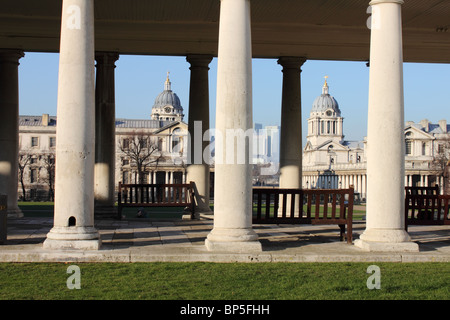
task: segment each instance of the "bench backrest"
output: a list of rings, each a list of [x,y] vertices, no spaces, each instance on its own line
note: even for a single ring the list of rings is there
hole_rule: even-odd
[[[187,184],[125,184],[119,183],[118,196],[118,205],[130,204],[153,204],[158,205],[169,204],[174,204],[185,205],[193,203],[194,199],[194,181]]]
[[[436,185],[432,187],[405,187],[405,193],[411,195],[439,195],[440,192],[439,187],[440,186]]]
[[[354,188],[344,189],[277,189],[253,188],[253,200],[256,205],[256,212],[253,217],[253,223],[284,223],[288,222],[297,223],[312,223],[316,222],[331,223],[344,223],[352,221],[353,212]]]
[[[435,193],[430,192],[424,194],[420,194],[416,192],[410,192],[406,189],[405,202],[405,228],[406,230],[408,225],[450,225],[450,214],[449,209],[450,195],[439,195],[439,192]]]

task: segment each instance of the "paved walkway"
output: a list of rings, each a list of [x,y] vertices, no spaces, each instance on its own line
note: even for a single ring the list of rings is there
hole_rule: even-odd
[[[254,229],[258,233],[264,251],[255,253],[220,253],[207,251],[203,242],[213,226],[213,221],[209,219],[195,220],[172,220],[158,221],[146,219],[129,219],[120,221],[112,219],[104,219],[96,222],[96,226],[101,235],[102,247],[99,251],[59,250],[44,250],[42,244],[53,225],[53,218],[24,218],[20,219],[8,219],[8,239],[6,245],[0,245],[0,262],[154,262],[158,261],[185,262],[201,261],[208,262],[382,262],[450,262],[450,226],[410,226],[409,233],[413,240],[419,244],[420,253],[375,253],[367,252],[339,240],[339,228],[335,226],[289,225],[255,225]],[[354,222],[354,240],[365,230],[364,222]]]

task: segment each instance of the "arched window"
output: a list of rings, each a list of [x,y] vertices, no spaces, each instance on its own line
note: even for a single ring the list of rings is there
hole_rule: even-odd
[[[181,132],[180,128],[177,128],[173,130],[172,135],[172,152],[180,152],[181,145],[179,145],[180,143],[180,138]]]

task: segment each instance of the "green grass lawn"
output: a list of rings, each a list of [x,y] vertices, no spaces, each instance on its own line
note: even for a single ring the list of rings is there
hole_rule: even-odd
[[[81,271],[80,283],[81,289],[68,290],[67,279],[72,275],[67,273],[67,268],[72,264],[56,263],[0,263],[0,299],[39,300],[79,299],[132,300],[271,300],[373,300],[404,300],[409,299],[432,300],[450,300],[450,265],[446,263],[273,263],[135,263],[122,264],[107,263],[77,264]],[[380,266],[381,289],[368,289],[366,283],[371,274],[366,273],[367,267],[372,264]]]

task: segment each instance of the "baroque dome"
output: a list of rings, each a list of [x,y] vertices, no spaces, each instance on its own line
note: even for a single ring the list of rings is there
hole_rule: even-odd
[[[156,98],[153,105],[151,115],[152,119],[157,120],[178,121],[183,119],[183,109],[179,98],[176,93],[172,91],[171,87],[171,83],[169,79],[169,72],[167,78],[164,85],[164,90]]]
[[[337,101],[334,97],[329,94],[329,89],[326,79],[324,85],[322,89],[322,94],[319,96],[314,100],[312,108],[311,113],[321,113],[330,110],[334,112],[334,116],[340,116],[341,112],[339,108],[339,105]]]
[[[156,98],[154,103],[153,108],[158,108],[168,106],[166,105],[172,106],[177,109],[182,109],[181,103],[179,98],[176,93],[171,90],[171,83],[168,75],[164,86],[164,91],[161,92]]]

